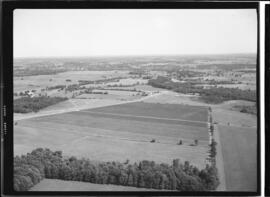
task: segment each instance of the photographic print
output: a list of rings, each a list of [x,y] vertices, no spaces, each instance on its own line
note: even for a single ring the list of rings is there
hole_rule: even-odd
[[[14,9],[13,15],[13,108],[14,190],[34,192],[53,191],[122,191],[167,192],[174,191],[185,192],[196,191],[256,192],[258,188],[258,176],[257,79],[258,21],[256,8],[244,9]]]
[[[270,47],[269,43],[270,41],[269,37],[270,31],[269,32],[270,16],[270,5],[266,5],[265,8],[265,195],[268,196],[270,195],[270,178],[269,174],[270,159],[269,155],[270,149],[270,144],[269,125],[269,116],[270,108],[269,101],[270,85],[269,81],[270,73],[270,55],[269,51]]]

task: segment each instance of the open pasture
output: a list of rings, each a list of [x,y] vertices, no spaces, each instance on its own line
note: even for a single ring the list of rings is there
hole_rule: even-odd
[[[129,117],[127,113],[117,114],[110,114],[100,113],[100,111],[112,111],[112,106],[90,110],[79,111],[40,117],[18,121],[18,125],[14,125],[14,148],[15,154],[22,154],[38,147],[47,147],[53,150],[62,150],[65,155],[74,155],[78,157],[86,157],[93,160],[108,161],[119,161],[124,162],[128,159],[132,162],[137,162],[144,159],[151,160],[161,163],[171,163],[173,159],[179,158],[182,161],[189,161],[200,168],[204,167],[207,156],[209,138],[206,123],[196,122],[199,118],[194,115],[195,122],[192,124],[191,115],[181,118],[186,118],[188,122],[176,120],[176,114],[168,105],[166,113],[166,106],[162,106],[163,111],[157,111],[157,105],[148,106],[144,103],[128,104],[116,105],[114,110],[119,113],[124,109],[132,109]],[[191,146],[195,139],[199,140],[199,146]],[[183,141],[183,145],[177,145],[180,139]],[[179,106],[178,112],[186,107]],[[203,110],[199,108],[197,111],[203,114]],[[204,115],[208,111],[204,108]],[[188,114],[187,110],[181,113]],[[154,143],[149,142],[153,139],[155,139]],[[196,115],[196,109],[192,108]],[[170,107],[178,108],[175,105]],[[150,117],[141,117],[146,115]],[[170,116],[169,110],[172,114]],[[154,115],[158,117],[153,118]]]

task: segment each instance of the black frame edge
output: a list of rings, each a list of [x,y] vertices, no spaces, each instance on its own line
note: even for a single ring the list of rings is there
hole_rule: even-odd
[[[260,67],[259,60],[260,54],[259,45],[259,22],[259,6],[258,2],[232,3],[234,2],[185,2],[185,4],[178,2],[118,2],[108,2],[110,1],[96,2],[91,1],[89,2],[81,1],[75,2],[61,1],[51,2],[43,1],[39,2],[31,1],[20,2],[10,1],[11,2],[4,1],[2,5],[3,9],[2,16],[3,21],[2,25],[3,33],[3,53],[3,78],[5,86],[3,92],[3,102],[6,107],[6,116],[4,116],[4,122],[7,123],[7,132],[4,136],[4,180],[10,180],[10,175],[13,175],[13,66],[4,66],[7,65],[13,65],[13,34],[9,33],[13,31],[13,10],[17,8],[79,8],[85,9],[90,8],[102,8],[106,7],[115,8],[148,8],[152,9],[159,8],[168,8],[179,9],[176,7],[182,5],[184,10],[188,8],[197,9],[209,8],[226,9],[244,8],[252,8],[257,10],[258,27],[257,44],[257,104],[257,109],[258,113],[257,118],[258,122],[257,133],[257,191],[255,192],[185,192],[90,192],[17,192],[13,191],[13,178],[10,185],[6,181],[4,184],[4,195],[20,195],[22,196],[27,195],[31,196],[42,195],[90,195],[155,195],[163,196],[165,195],[180,196],[178,195],[193,196],[195,195],[202,196],[208,195],[213,196],[253,196],[260,195],[261,178],[260,159],[261,157],[260,150],[260,83],[259,67]],[[196,4],[195,8],[191,7]],[[85,6],[86,3],[89,6]]]

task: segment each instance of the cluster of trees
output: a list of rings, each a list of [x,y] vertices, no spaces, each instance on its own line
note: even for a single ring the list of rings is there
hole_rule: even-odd
[[[55,86],[47,87],[47,90],[59,89],[63,90],[66,86],[67,85],[57,85]]]
[[[134,87],[136,85],[140,85],[138,84],[127,85],[121,84],[116,84],[110,85],[110,84],[106,86],[108,87]]]
[[[213,79],[210,80],[206,79],[207,84],[206,82],[206,84],[212,85],[225,84],[234,84],[237,83],[233,80],[229,81],[217,81]]]
[[[214,133],[213,119],[212,116],[212,108],[210,107],[208,108],[209,116],[209,121],[210,125],[209,130],[211,138],[211,144],[208,146],[210,147],[209,154],[209,160],[212,164],[214,167],[216,164],[216,157],[217,151],[216,149],[217,143],[214,139],[213,137]]]
[[[148,188],[173,190],[186,191],[198,191],[215,190],[219,183],[217,174],[217,170],[215,166],[207,165],[205,168],[201,170],[194,166],[189,164],[187,161],[183,164],[179,162],[179,159],[175,159],[171,165],[163,163],[161,164],[157,164],[153,161],[149,161],[145,160],[138,163],[130,164],[128,160],[124,163],[116,162],[93,162],[88,159],[78,159],[75,157],[64,158],[61,151],[56,151],[54,152],[48,149],[38,148],[27,154],[20,157],[16,156],[14,159],[14,189],[18,191],[23,191],[27,190],[37,183],[43,178],[50,178],[55,179],[79,181],[102,184],[110,184]]]
[[[202,72],[197,71],[185,70],[178,70],[176,71],[171,73],[171,74],[175,74],[179,80],[180,79],[190,77],[199,77],[203,76],[204,73]]]
[[[203,90],[201,94],[204,101],[214,103],[219,103],[224,101],[233,100],[244,100],[251,101],[255,102],[257,100],[256,95],[256,91],[254,90],[243,90],[236,88],[226,88],[221,87],[217,88],[203,89]]]
[[[29,96],[30,91],[28,90],[26,91],[22,92],[24,91],[18,93],[16,92],[13,93],[14,96]]]
[[[216,151],[217,142],[213,139],[210,145],[209,144],[210,148],[209,155],[209,159],[213,166],[217,165],[216,164],[216,159],[217,149]]]
[[[249,106],[243,105],[238,105],[233,107],[237,109],[239,110],[239,111],[243,113],[247,113],[255,115],[257,115],[257,108],[256,104],[254,105]]]
[[[133,70],[129,72],[129,75],[140,75],[140,76],[146,73],[146,71],[145,70],[141,70],[137,69],[138,70]]]
[[[99,90],[109,90],[118,91],[122,91],[137,92],[143,92],[140,90],[135,89],[137,88],[130,89],[126,89],[116,88],[110,89],[112,88],[99,88]],[[107,87],[111,87],[113,86],[109,86]],[[118,87],[117,85],[116,87]]]
[[[137,76],[140,78],[142,77],[144,79],[151,79],[151,75],[150,77],[145,70],[132,70],[134,71],[130,71],[129,74],[130,75],[135,75],[134,78]]]
[[[90,92],[86,92],[89,94],[108,94],[108,92],[106,91],[102,92],[104,91],[94,91]]]
[[[219,69],[227,71],[238,69],[255,68],[256,68],[256,64],[254,63],[243,63],[245,64],[239,63],[233,63],[229,64],[209,64],[201,65],[197,65],[196,68],[201,69]]]
[[[81,85],[93,84],[96,82],[89,80],[78,80],[80,86]]]
[[[79,84],[73,84],[69,85],[66,87],[66,91],[70,91],[70,92],[82,89],[84,89],[86,88],[82,85],[93,84],[98,84],[110,82],[119,82],[119,80],[123,78],[120,77],[116,77],[114,78],[106,79],[102,79],[93,81],[89,80],[78,80]],[[116,86],[112,86],[110,87],[114,87]],[[121,87],[123,86],[119,86],[117,87]]]
[[[34,98],[28,97],[22,97],[14,100],[14,112],[17,113],[21,113],[36,112],[42,109],[51,105],[53,105],[62,101],[67,100],[67,98],[65,97],[52,97],[44,96],[40,96],[38,97],[32,97]]]
[[[256,91],[254,90],[243,90],[236,88],[213,87],[212,87],[208,89],[204,89],[203,87],[195,86],[195,84],[189,83],[183,83],[175,82],[171,81],[171,79],[166,77],[158,76],[157,79],[152,79],[148,82],[150,86],[161,88],[172,90],[178,92],[187,94],[188,93],[194,94],[197,93],[201,95],[202,100],[203,100],[208,103],[220,103],[224,101],[233,100],[239,100],[256,101]]]
[[[66,70],[66,69],[59,68],[53,67],[55,68],[47,68],[49,67],[43,68],[39,67],[37,68],[33,66],[34,67],[29,68],[29,67],[21,69],[15,69],[14,72],[14,76],[16,77],[27,76],[44,75],[52,75],[57,74],[63,72],[67,71]]]
[[[80,85],[78,84],[70,84],[72,85],[68,85],[65,90],[70,92],[82,89],[86,88],[84,87],[80,87]]]
[[[97,84],[111,82],[119,82],[122,77],[113,77],[115,78],[105,79],[101,79],[93,81],[89,80],[81,80],[77,81],[79,82],[79,85],[95,84]]]
[[[16,96],[29,96],[29,95],[31,92],[34,93],[37,91],[35,90],[30,90],[32,91],[29,90],[25,90],[27,91],[22,92],[24,91],[20,92],[14,92],[13,95]]]

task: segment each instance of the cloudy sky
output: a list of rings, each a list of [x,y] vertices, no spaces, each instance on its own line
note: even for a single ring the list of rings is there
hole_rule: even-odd
[[[204,54],[252,53],[256,53],[257,47],[257,18],[255,9],[219,9],[215,10],[203,9],[199,10],[161,9],[154,10],[142,9],[144,10],[134,9],[123,10],[115,9],[104,9],[62,10],[54,9],[50,10],[46,9],[16,9],[14,12],[14,57],[38,57],[79,56],[150,55]]]

